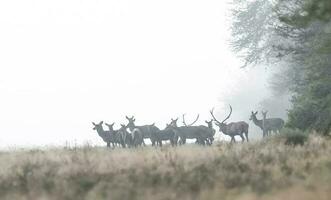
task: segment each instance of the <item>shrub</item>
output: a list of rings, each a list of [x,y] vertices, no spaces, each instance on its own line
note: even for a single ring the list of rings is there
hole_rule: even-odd
[[[281,131],[280,137],[285,139],[285,144],[288,145],[302,145],[307,141],[308,137],[308,133],[297,129],[288,129],[286,128]]]

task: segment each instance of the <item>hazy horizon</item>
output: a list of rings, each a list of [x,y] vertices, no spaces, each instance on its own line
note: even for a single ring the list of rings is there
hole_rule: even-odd
[[[95,144],[104,144],[92,128],[92,121],[96,122],[103,121],[116,124],[117,129],[121,123],[127,123],[125,115],[136,117],[138,125],[155,123],[161,130],[172,118],[179,117],[186,112],[188,121],[193,119],[199,113],[201,118],[197,124],[204,124],[204,120],[210,119],[209,110],[214,107],[218,117],[223,118],[228,112],[228,104],[233,104],[233,115],[228,121],[245,120],[251,127],[257,128],[248,120],[251,110],[258,110],[260,101],[269,95],[267,81],[268,74],[263,67],[243,70],[239,61],[229,49],[229,5],[224,1],[211,0],[207,1],[174,1],[158,2],[146,0],[137,2],[131,0],[86,2],[88,1],[59,1],[41,0],[33,1],[13,0],[0,3],[0,52],[1,58],[0,91],[2,95],[0,107],[0,147],[15,146],[38,146],[63,144],[75,141],[80,144],[89,141]],[[251,134],[259,137],[254,128]]]

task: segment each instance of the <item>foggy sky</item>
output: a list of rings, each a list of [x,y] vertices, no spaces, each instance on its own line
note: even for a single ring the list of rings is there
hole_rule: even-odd
[[[232,120],[244,120],[248,122],[250,110],[258,109],[260,101],[269,95],[267,88],[267,74],[263,68],[259,68],[244,70],[239,68],[241,63],[231,52],[228,46],[229,33],[228,6],[226,2],[213,0],[202,1],[182,0],[158,1],[146,0],[138,1],[128,0],[106,1],[25,0],[0,1],[0,90],[1,94],[0,115],[0,147],[37,145],[38,146],[63,144],[67,141],[81,143],[89,141],[95,144],[104,144],[92,129],[92,121],[116,122],[116,129],[122,123],[127,123],[124,115],[135,115],[138,125],[156,123],[159,128],[163,128],[170,119],[186,113],[188,120],[192,120],[199,112],[201,117],[198,123],[202,125],[205,119],[210,119],[209,110],[214,106],[219,117],[224,117],[228,111],[227,104],[232,103],[234,108]]]

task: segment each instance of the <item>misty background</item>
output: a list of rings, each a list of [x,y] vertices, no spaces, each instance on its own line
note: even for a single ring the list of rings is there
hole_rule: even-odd
[[[287,97],[281,95],[274,97],[269,88],[269,77],[278,71],[263,66],[241,69],[242,64],[231,51],[229,45],[229,4],[225,1],[176,1],[172,0],[164,2],[123,0],[119,1],[60,1],[40,0],[32,1],[15,0],[0,2],[0,90],[1,94],[0,105],[0,147],[27,146],[63,145],[67,142],[81,144],[88,141],[94,144],[104,144],[92,128],[92,121],[115,122],[115,127],[119,128],[120,123],[128,123],[124,115],[135,115],[137,125],[151,124],[155,122],[162,130],[171,118],[180,117],[185,112],[187,121],[191,121],[200,113],[200,119],[196,124],[204,124],[204,120],[210,119],[209,110],[214,107],[218,118],[223,119],[229,112],[228,104],[233,106],[233,113],[228,122],[243,120],[250,123],[249,137],[257,139],[261,138],[262,132],[249,119],[251,110],[269,109],[269,117],[280,117],[285,118],[288,105]],[[216,138],[228,139],[217,131]]]

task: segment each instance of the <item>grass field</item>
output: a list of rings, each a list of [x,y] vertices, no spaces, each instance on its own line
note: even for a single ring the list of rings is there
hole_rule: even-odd
[[[149,147],[134,149],[121,149],[109,150],[105,148],[87,146],[82,148],[34,150],[20,150],[0,153],[0,199],[117,199],[121,200],[132,199],[218,199],[285,199],[289,200],[294,199],[330,199],[331,193],[331,141],[313,135],[304,145],[291,146],[285,145],[283,139],[275,138],[259,142],[244,144],[239,143],[232,145],[225,143],[216,144],[211,147],[205,147],[190,145],[174,148],[170,147],[156,148]]]

